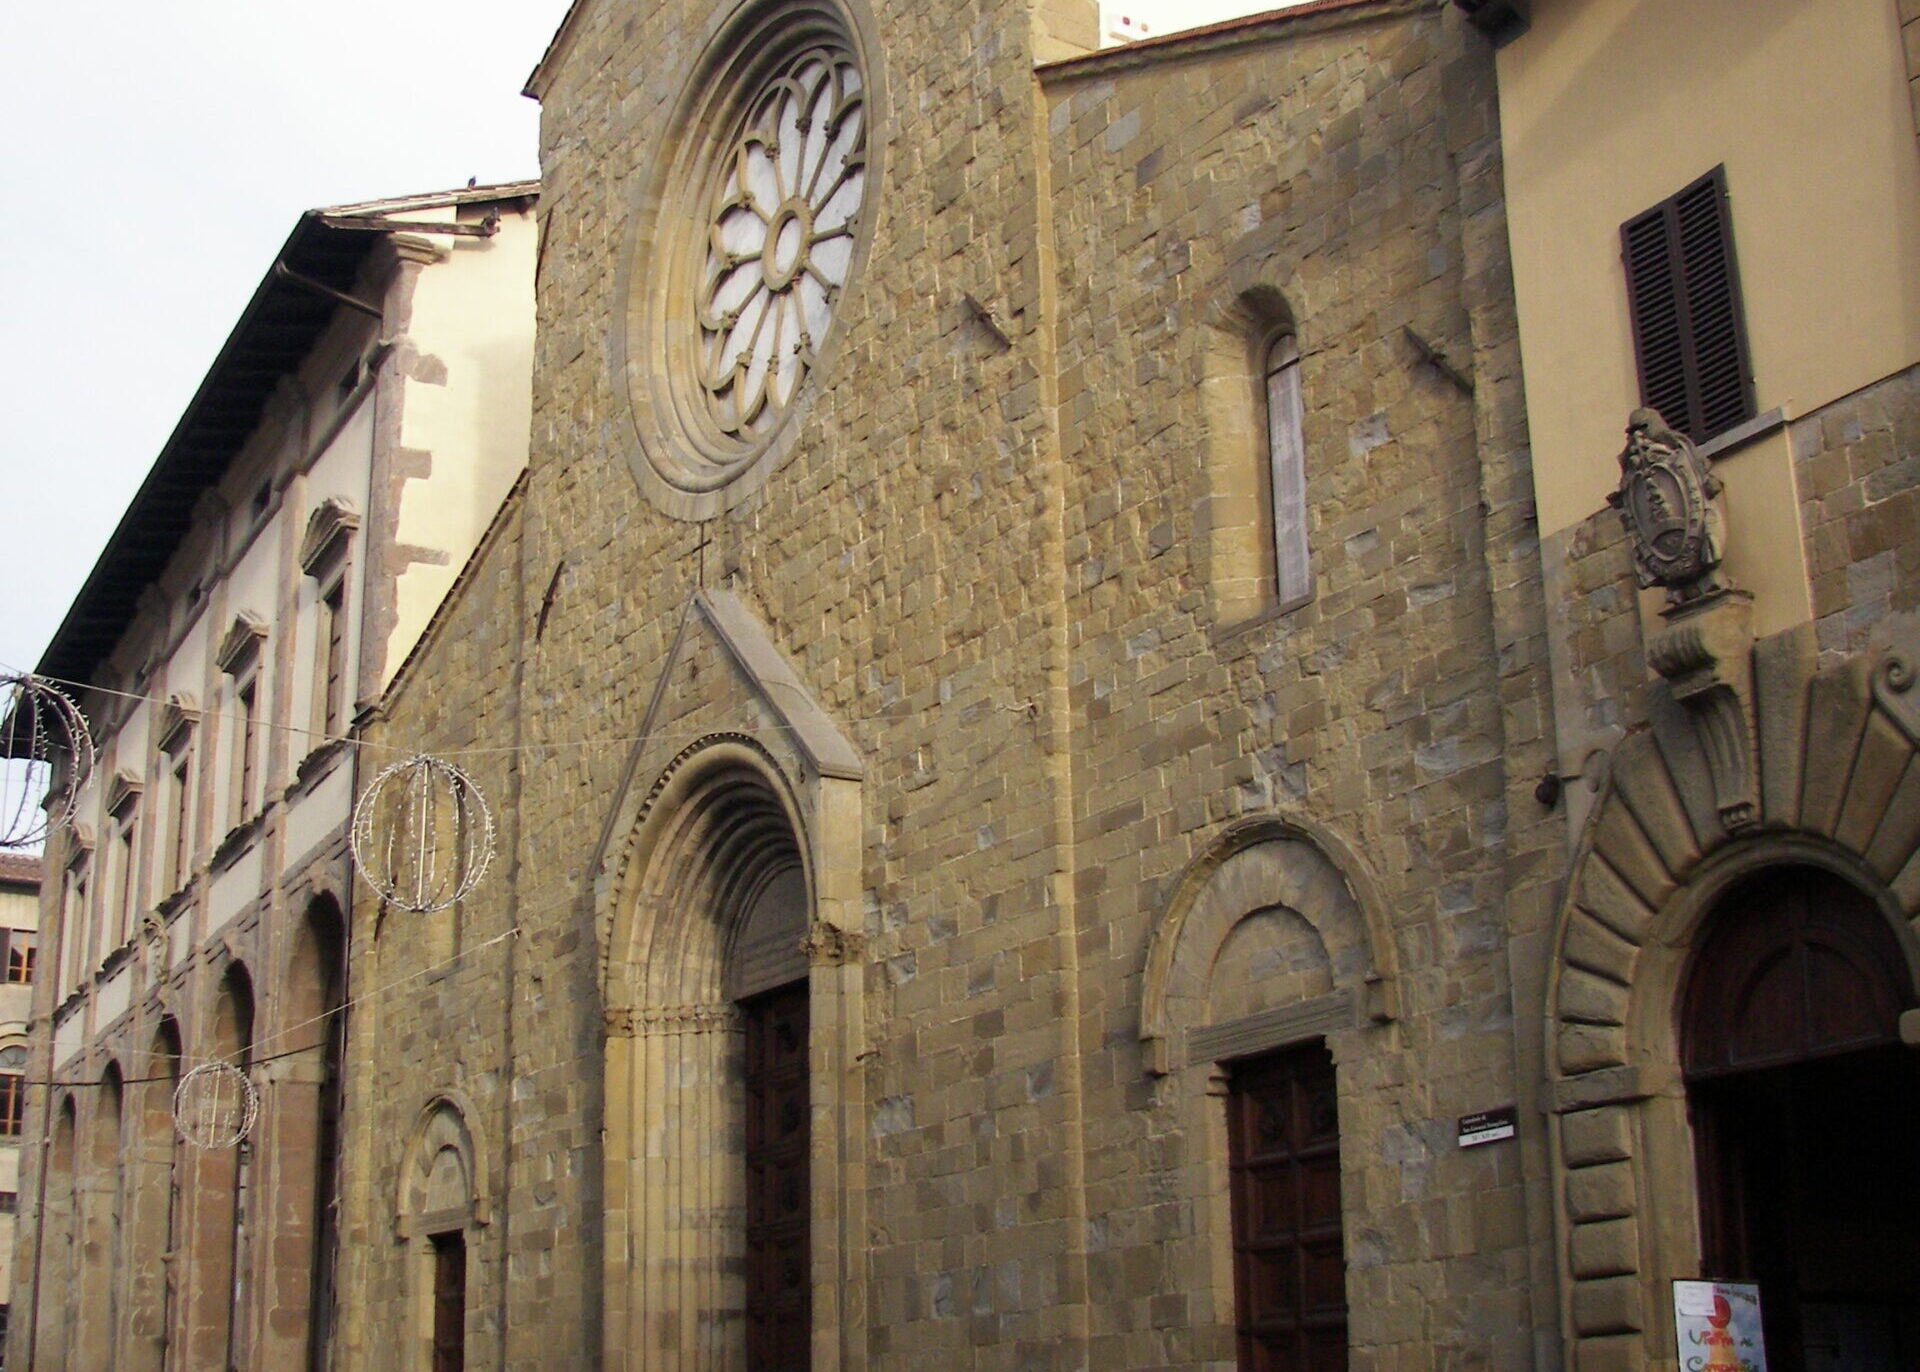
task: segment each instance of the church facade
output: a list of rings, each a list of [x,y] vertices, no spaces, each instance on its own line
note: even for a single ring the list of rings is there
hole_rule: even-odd
[[[579,4],[532,79],[545,111],[539,333],[530,473],[365,735],[369,745],[458,763],[499,812],[495,864],[457,909],[360,924],[352,950],[339,1355],[347,1366],[528,1365],[664,1367],[1523,1366],[1556,1348],[1545,1134],[1529,1114],[1516,1140],[1461,1147],[1460,1118],[1536,1100],[1516,1053],[1512,925],[1550,926],[1566,823],[1531,794],[1554,760],[1546,635],[1507,252],[1491,46],[1455,9],[1407,0],[1337,0],[1118,50],[1076,54],[1072,7],[809,4]]]

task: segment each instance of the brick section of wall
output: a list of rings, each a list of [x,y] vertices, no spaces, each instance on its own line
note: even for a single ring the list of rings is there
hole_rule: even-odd
[[[1644,724],[1648,716],[1649,683],[1630,546],[1618,512],[1604,507],[1578,524],[1549,538],[1545,547],[1550,612],[1555,628],[1555,648],[1566,656],[1561,679],[1577,683],[1577,716],[1563,721],[1561,743],[1570,750],[1581,740],[1616,740],[1622,731]],[[1562,754],[1571,762],[1579,760],[1569,751]]]
[[[1791,439],[1805,535],[1819,646],[1824,663],[1866,648],[1878,624],[1891,614],[1910,614],[1920,607],[1920,368],[1913,368],[1852,394],[1792,424]]]

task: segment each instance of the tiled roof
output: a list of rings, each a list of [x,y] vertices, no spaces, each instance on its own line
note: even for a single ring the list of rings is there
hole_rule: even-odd
[[[0,883],[38,885],[42,877],[42,860],[39,854],[0,852]]]

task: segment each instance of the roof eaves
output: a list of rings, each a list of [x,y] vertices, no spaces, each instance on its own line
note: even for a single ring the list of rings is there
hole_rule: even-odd
[[[482,185],[317,208],[308,212],[313,217],[385,214],[537,198],[540,186],[538,178],[511,182]]]
[[[573,0],[538,62],[529,74],[521,94],[536,101],[542,101],[558,65],[572,45],[583,22],[583,15],[589,0]]]
[[[0,884],[15,886],[39,886],[43,877],[43,861],[41,855],[6,852],[0,854]]]
[[[157,578],[191,525],[192,512],[202,494],[216,485],[258,421],[258,407],[285,366],[263,364],[262,353],[308,348],[332,316],[332,307],[295,312],[299,321],[291,325],[275,318],[276,308],[305,288],[284,280],[276,268],[283,262],[300,274],[350,282],[381,235],[330,229],[319,221],[319,211],[303,213],[258,285],[152,465],[41,657],[37,673],[56,681],[85,684],[131,622],[141,590]]]

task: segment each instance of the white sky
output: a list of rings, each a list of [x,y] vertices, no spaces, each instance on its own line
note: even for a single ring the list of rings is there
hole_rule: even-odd
[[[0,5],[0,160],[12,192],[0,225],[0,555],[0,671],[32,668],[232,326],[301,212],[311,207],[537,175],[537,105],[518,94],[567,8],[566,0],[331,0],[321,5],[262,0],[16,0]],[[1159,33],[1274,7],[1283,0],[1141,0]]]
[[[0,52],[7,54],[0,90],[0,159],[12,194],[0,217],[0,485],[0,667],[32,667],[301,210],[321,205],[537,175],[537,104],[518,94],[566,9],[566,0],[474,0],[429,6],[417,0],[330,0],[322,6],[275,0],[17,0],[0,6]]]

